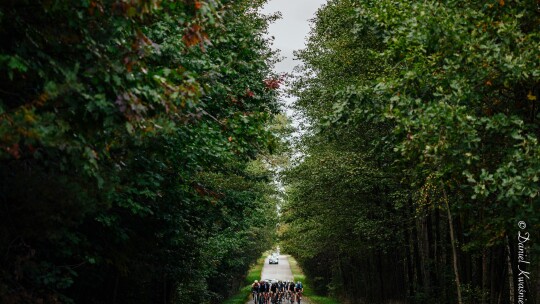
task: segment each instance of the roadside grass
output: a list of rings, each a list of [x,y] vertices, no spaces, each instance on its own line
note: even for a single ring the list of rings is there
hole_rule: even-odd
[[[265,253],[249,271],[246,277],[245,282],[246,286],[240,289],[240,291],[234,296],[222,303],[225,304],[245,304],[249,300],[249,296],[251,292],[251,285],[254,280],[260,280],[262,271],[264,264],[266,253]]]
[[[300,281],[303,283],[304,291],[303,293],[305,297],[309,298],[311,304],[341,304],[337,300],[327,297],[318,295],[311,289],[309,279],[304,274],[299,266],[297,262],[293,257],[289,255],[288,259],[295,282]]]

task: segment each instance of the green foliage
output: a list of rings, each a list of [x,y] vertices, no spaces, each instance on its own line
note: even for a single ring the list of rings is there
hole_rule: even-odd
[[[248,300],[251,294],[252,289],[251,286],[255,280],[260,280],[261,278],[262,269],[264,266],[265,258],[266,254],[263,254],[263,256],[257,260],[257,263],[251,267],[247,275],[244,284],[246,286],[242,287],[238,294],[226,300],[223,304],[245,304]]]
[[[278,112],[277,91],[267,82],[278,77],[270,72],[274,57],[262,35],[271,19],[257,14],[256,9],[264,2],[240,1],[66,1],[49,1],[6,1],[0,5],[0,131],[1,222],[0,247],[6,248],[0,274],[0,301],[7,303],[34,302],[54,303],[67,302],[98,303],[116,302],[143,303],[215,303],[226,297],[243,278],[248,268],[273,241],[272,232],[276,225],[275,190],[270,184],[271,174],[258,160],[279,142],[267,126]]]
[[[318,304],[336,304],[340,303],[331,298],[318,295],[314,293],[311,287],[311,280],[308,280],[303,273],[296,260],[292,256],[288,256],[288,259],[294,279],[293,281],[296,282],[301,281],[303,284],[303,291],[304,289],[303,295],[309,299],[311,303]]]
[[[481,3],[457,1],[368,1],[334,0],[318,11],[306,49],[296,53],[305,64],[294,84],[293,93],[299,97],[296,106],[312,125],[300,148],[305,152],[303,160],[286,172],[288,199],[284,214],[286,228],[283,234],[286,249],[295,255],[308,275],[319,273],[323,280],[317,288],[356,300],[361,298],[371,303],[409,299],[416,302],[457,303],[452,260],[449,220],[445,207],[447,202],[456,232],[457,262],[461,278],[464,303],[495,303],[499,298],[509,302],[508,277],[489,269],[490,265],[507,264],[507,244],[514,250],[519,220],[525,221],[530,229],[538,232],[540,203],[540,158],[539,131],[540,63],[538,59],[540,41],[536,4],[530,1],[490,1]],[[531,254],[538,252],[538,246],[533,246]],[[385,277],[384,283],[378,278],[381,272]],[[510,266],[517,270],[515,260]]]

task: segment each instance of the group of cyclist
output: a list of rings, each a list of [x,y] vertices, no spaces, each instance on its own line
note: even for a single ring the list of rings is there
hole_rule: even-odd
[[[303,290],[303,284],[299,281],[295,283],[291,281],[281,281],[273,282],[261,280],[262,281],[255,280],[252,286],[252,290],[253,300],[255,304],[270,304],[295,303],[300,304]]]

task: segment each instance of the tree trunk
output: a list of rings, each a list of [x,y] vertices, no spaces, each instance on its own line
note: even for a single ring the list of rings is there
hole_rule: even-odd
[[[538,304],[540,301],[540,263],[538,263],[538,268],[536,274],[537,272],[536,289],[536,300]]]
[[[408,287],[408,295],[409,297],[413,296],[415,291],[414,288],[414,261],[412,257],[411,247],[412,247],[411,233],[409,231],[405,234],[407,234],[407,241],[408,243],[406,247],[405,246],[406,254],[407,281],[406,283]]]
[[[167,304],[167,277],[165,273],[163,275],[163,303],[166,304]]]
[[[487,251],[485,248],[482,252],[482,279],[481,283],[482,289],[481,287],[482,293],[482,304],[486,304],[487,296],[487,290],[488,270],[487,255]]]
[[[491,248],[490,253],[490,264],[489,262],[490,268],[490,304],[495,304],[496,302],[497,296],[496,281],[498,277],[498,272],[495,266],[496,262],[496,250]]]
[[[509,242],[508,236],[506,236],[507,262],[508,272],[509,292],[509,296],[510,304],[514,304],[515,299],[514,278],[512,266],[511,256],[511,252]]]
[[[119,274],[117,273],[116,275],[114,287],[113,294],[113,300],[112,302],[113,304],[117,302],[117,297],[119,281]]]
[[[419,245],[419,239],[417,225],[418,227],[418,221],[416,218],[415,221],[413,228],[413,239],[412,237],[413,245],[414,262],[415,266],[415,274],[416,286],[423,286],[423,279],[421,265],[421,261]]]
[[[450,209],[448,201],[448,197],[443,183],[442,188],[446,207],[448,216],[449,225],[451,241],[452,250],[453,258],[453,265],[455,277],[456,286],[457,290],[458,304],[463,304],[461,293],[460,279],[459,274],[458,266],[457,255],[453,225],[452,215]]]
[[[423,260],[424,268],[423,266],[424,278],[424,289],[426,293],[430,298],[432,293],[431,290],[431,265],[432,265],[431,260],[431,254],[430,250],[431,242],[430,236],[431,224],[429,211],[422,222],[422,238]]]

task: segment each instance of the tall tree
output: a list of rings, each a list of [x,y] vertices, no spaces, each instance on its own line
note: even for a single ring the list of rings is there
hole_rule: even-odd
[[[161,1],[156,0],[32,1],[5,1],[0,4],[0,109],[0,247],[5,249],[0,269],[0,303],[216,303],[235,290],[249,266],[271,244],[276,215],[271,173],[262,165],[258,157],[272,149],[277,141],[268,126],[278,109],[276,86],[268,85],[278,78],[270,71],[275,58],[263,36],[272,18],[258,14],[257,9],[264,1]],[[227,289],[217,285],[216,281],[228,283]]]
[[[288,172],[290,198],[287,218],[289,232],[285,232],[285,243],[309,273],[321,272],[321,291],[330,291],[357,302],[383,303],[394,298],[421,303],[510,303],[516,299],[514,278],[507,275],[517,269],[517,223],[522,219],[538,238],[540,199],[540,159],[538,105],[540,74],[538,56],[539,35],[536,3],[495,1],[484,3],[453,1],[369,1],[333,0],[319,11],[306,49],[297,53],[304,62],[303,73],[295,82],[294,92],[299,98],[296,106],[310,121],[312,129],[304,142],[305,160]],[[328,266],[316,262],[328,252],[331,247]],[[529,283],[530,298],[534,297],[535,276]],[[528,248],[533,256],[540,247],[534,245]],[[377,278],[380,273],[386,278],[398,277],[397,281]],[[363,161],[356,163],[349,163],[346,157]],[[339,237],[332,233],[340,224]],[[332,165],[325,166],[326,159],[333,159]],[[363,238],[371,235],[372,245]]]

